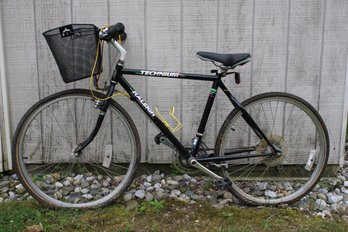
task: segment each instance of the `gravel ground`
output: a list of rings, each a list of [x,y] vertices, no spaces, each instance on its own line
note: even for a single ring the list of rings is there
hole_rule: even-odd
[[[220,208],[233,204],[242,207],[247,207],[238,199],[229,192],[225,191],[212,189],[212,179],[203,176],[177,175],[164,175],[159,170],[149,175],[143,175],[137,178],[135,182],[127,192],[123,196],[122,203],[128,208],[137,208],[141,201],[163,200],[171,198],[186,202],[193,204],[197,202],[204,201],[209,202],[213,207]],[[348,158],[346,153],[346,158],[343,166],[338,172],[336,177],[326,178],[319,183],[308,195],[292,205],[284,205],[280,207],[290,207],[308,211],[323,217],[330,217],[334,214],[337,214],[348,220]],[[65,197],[72,201],[88,201],[93,198],[97,199],[107,191],[111,180],[105,179],[101,176],[85,175],[87,176],[78,175],[61,181],[53,183],[54,177],[50,176],[46,177],[41,183],[49,188],[55,189],[52,194],[56,197]],[[33,199],[26,191],[20,183],[16,174],[5,175],[0,178],[0,203],[15,200],[28,200]],[[290,189],[295,188],[295,183],[286,182],[273,186],[266,182],[257,182],[253,191],[259,192],[270,198],[275,197],[279,189]]]

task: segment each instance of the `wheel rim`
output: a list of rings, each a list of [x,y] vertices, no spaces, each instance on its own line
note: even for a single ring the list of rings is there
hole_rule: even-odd
[[[83,151],[81,155],[75,157],[71,152],[76,145],[84,140],[91,132],[96,122],[99,112],[93,108],[94,102],[89,95],[66,95],[48,102],[40,106],[36,111],[31,114],[24,124],[18,139],[18,162],[20,174],[26,186],[38,200],[42,200],[53,206],[83,208],[100,206],[112,200],[126,188],[134,172],[133,168],[136,161],[136,151],[135,138],[126,119],[114,105],[110,104],[103,123],[97,136]]]
[[[282,147],[283,153],[280,157],[274,157],[270,158],[266,157],[250,158],[246,160],[229,161],[229,169],[223,169],[224,175],[230,178],[233,183],[233,191],[243,199],[252,204],[270,204],[290,203],[300,198],[310,190],[319,178],[325,165],[327,159],[326,155],[327,149],[325,132],[315,114],[304,104],[294,99],[280,96],[274,96],[261,98],[246,104],[245,108],[268,137],[274,145]],[[221,157],[233,147],[255,147],[254,153],[258,154],[262,154],[267,147],[266,142],[259,139],[242,118],[241,112],[237,112],[227,126],[222,137],[222,144],[218,150]],[[311,153],[315,153],[314,158],[314,162],[309,162]]]

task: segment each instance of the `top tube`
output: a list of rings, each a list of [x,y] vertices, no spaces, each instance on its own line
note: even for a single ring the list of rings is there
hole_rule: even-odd
[[[202,74],[184,73],[175,72],[161,71],[149,70],[137,69],[131,69],[123,68],[120,74],[133,75],[147,76],[158,77],[166,78],[181,79],[199,80],[204,81],[213,81],[217,80],[217,76],[215,75],[206,75]]]

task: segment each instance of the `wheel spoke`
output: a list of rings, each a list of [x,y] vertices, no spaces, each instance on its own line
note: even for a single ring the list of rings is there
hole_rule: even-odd
[[[308,104],[286,93],[274,93],[270,94],[262,94],[243,103],[243,107],[254,119],[257,124],[269,138],[270,142],[282,150],[282,154],[278,156],[265,157],[261,159],[251,158],[243,162],[233,161],[229,162],[229,169],[223,169],[224,175],[228,176],[236,185],[232,185],[232,190],[236,191],[237,195],[247,201],[259,205],[271,205],[285,203],[290,203],[302,197],[313,187],[318,176],[326,162],[325,157],[327,154],[316,157],[316,162],[309,171],[305,169],[305,163],[307,162],[306,153],[313,149],[320,150],[329,145],[325,141],[325,132],[326,128],[316,118],[320,117],[317,113],[307,106]],[[238,110],[234,110],[228,117],[229,121],[225,121],[223,125],[227,123],[228,127],[222,127],[217,140],[222,142],[216,149],[221,152],[218,155],[223,156],[226,151],[240,147],[247,147],[251,144],[255,144],[257,154],[268,151],[270,149],[264,140],[257,138],[247,139],[239,134],[253,134],[248,132],[248,127]],[[288,181],[296,181],[290,184],[291,187],[283,192],[274,188]],[[265,186],[259,189],[254,187],[258,181],[266,181]],[[235,133],[231,128],[238,129]],[[299,187],[299,184],[305,187]],[[300,178],[302,182],[298,182]]]
[[[96,207],[106,204],[117,195],[120,195],[131,184],[140,154],[139,139],[135,130],[135,125],[122,108],[112,100],[109,101],[108,113],[104,122],[97,135],[89,145],[79,154],[70,154],[72,147],[76,145],[79,140],[78,136],[83,137],[89,136],[97,120],[90,92],[82,90],[68,90],[61,93],[49,96],[38,103],[26,115],[25,122],[21,124],[20,131],[15,139],[18,158],[17,166],[20,170],[19,174],[26,188],[30,189],[34,197],[40,201],[55,207],[77,207],[81,208]],[[118,154],[125,148],[132,152],[127,152],[127,156],[114,157],[115,161],[106,166],[102,165],[105,154],[105,147],[113,140],[113,148]],[[117,127],[112,127],[108,124],[112,118]],[[114,140],[110,133],[120,136],[120,139]],[[84,187],[88,181],[88,186],[102,186],[88,188]],[[125,160],[125,163],[120,163],[117,159]],[[89,178],[92,174],[95,178]],[[109,181],[109,185],[104,182]],[[63,184],[63,187],[58,187]]]

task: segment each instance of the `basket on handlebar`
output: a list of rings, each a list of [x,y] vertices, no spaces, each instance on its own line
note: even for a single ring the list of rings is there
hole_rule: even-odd
[[[100,50],[101,49],[98,42],[98,29],[95,25],[89,24],[71,24],[46,31],[43,34],[55,59],[64,82],[67,83],[76,81],[91,76],[94,65],[96,60],[96,65],[93,72],[93,75],[99,75],[102,71],[102,56]],[[98,48],[98,57],[96,57],[97,53]]]

